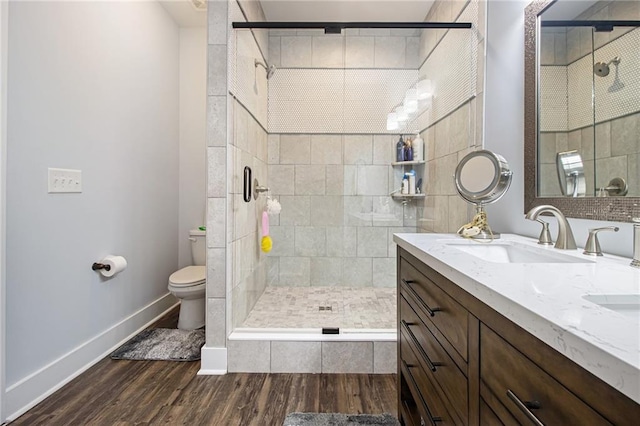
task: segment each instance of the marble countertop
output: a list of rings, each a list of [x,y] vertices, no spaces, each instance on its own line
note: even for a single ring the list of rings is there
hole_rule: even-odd
[[[640,294],[640,270],[629,266],[630,259],[609,255],[597,258],[584,256],[581,250],[563,250],[537,245],[536,240],[506,233],[495,243],[504,242],[527,246],[536,251],[543,250],[545,254],[570,256],[589,263],[495,263],[484,260],[455,248],[456,243],[480,244],[449,234],[425,234],[394,234],[394,241],[401,247],[504,316],[635,401],[640,403],[640,322],[638,317],[624,315],[585,300],[583,296],[591,294]]]

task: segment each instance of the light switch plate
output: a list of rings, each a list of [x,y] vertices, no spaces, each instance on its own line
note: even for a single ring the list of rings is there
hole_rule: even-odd
[[[66,169],[52,168],[48,168],[48,193],[82,193],[82,181],[81,170]]]

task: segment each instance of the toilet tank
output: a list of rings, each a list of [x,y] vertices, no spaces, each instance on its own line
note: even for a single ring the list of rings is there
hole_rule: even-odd
[[[206,232],[198,229],[195,229],[190,231],[191,250],[192,254],[193,265],[200,266],[206,265]]]

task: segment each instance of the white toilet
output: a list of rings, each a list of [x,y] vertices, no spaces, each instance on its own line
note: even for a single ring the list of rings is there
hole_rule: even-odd
[[[192,256],[193,262],[195,266],[188,266],[173,273],[169,278],[168,290],[177,298],[181,300],[180,310],[178,324],[178,329],[193,330],[199,328],[205,325],[205,299],[206,277],[206,236],[205,231],[197,230],[190,230],[190,236]]]

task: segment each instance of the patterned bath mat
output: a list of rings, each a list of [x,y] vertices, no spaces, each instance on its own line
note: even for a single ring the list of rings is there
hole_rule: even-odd
[[[359,426],[363,425],[386,426],[397,426],[399,424],[396,418],[386,413],[378,415],[362,414],[347,414],[325,413],[291,413],[286,416],[283,426]]]
[[[201,348],[205,342],[205,329],[188,330],[156,328],[144,330],[112,353],[110,358],[118,360],[152,360],[175,361],[195,361],[200,359]]]

